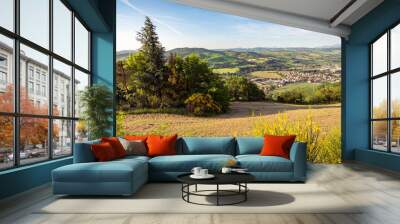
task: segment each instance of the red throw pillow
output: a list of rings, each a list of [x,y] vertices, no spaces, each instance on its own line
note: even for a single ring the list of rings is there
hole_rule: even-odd
[[[168,155],[175,155],[176,153],[176,145],[177,135],[172,135],[174,136],[148,136],[146,141],[148,149],[148,156],[155,157],[155,156]]]
[[[104,161],[109,161],[117,158],[117,155],[116,157],[115,152],[111,144],[107,142],[103,142],[98,144],[93,144],[91,145],[91,149],[97,161],[103,162]]]
[[[265,135],[264,138],[264,144],[262,149],[260,155],[265,156],[278,156],[283,157],[289,159],[290,157],[290,151],[291,147],[294,142],[296,137],[295,135],[285,136],[279,136]]]
[[[138,140],[146,142],[145,141],[147,140],[148,136],[133,136],[127,135],[123,137],[125,138],[124,139],[131,141],[136,141]]]
[[[101,142],[106,142],[110,143],[110,144],[114,150],[115,154],[118,158],[125,157],[126,155],[126,151],[123,146],[120,142],[118,138],[116,137],[103,137],[101,140]]]

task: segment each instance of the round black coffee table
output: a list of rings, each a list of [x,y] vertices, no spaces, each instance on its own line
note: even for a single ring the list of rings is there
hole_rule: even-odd
[[[232,205],[244,202],[247,200],[247,194],[249,190],[246,184],[255,180],[254,176],[250,174],[237,173],[221,174],[223,173],[212,174],[216,176],[211,179],[194,179],[190,177],[191,173],[188,174],[184,174],[177,177],[177,180],[182,183],[182,199],[189,203],[201,205],[215,205],[219,206],[228,205]],[[205,204],[194,202],[190,200],[190,196],[216,197],[216,204]],[[234,196],[240,196],[239,200],[229,203],[221,203],[221,197],[231,197]],[[215,185],[217,189],[213,190],[198,190],[197,185]],[[238,186],[237,190],[228,190],[220,189],[220,185],[234,185]],[[190,190],[190,186],[195,186],[195,190],[193,191]],[[214,192],[216,194],[205,194],[210,192]]]

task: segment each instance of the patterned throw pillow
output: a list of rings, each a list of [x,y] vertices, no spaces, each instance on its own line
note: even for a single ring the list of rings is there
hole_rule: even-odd
[[[132,155],[145,156],[147,155],[147,150],[144,141],[140,140],[127,140],[123,138],[121,138],[119,139],[123,147],[126,151],[127,156],[128,155]]]

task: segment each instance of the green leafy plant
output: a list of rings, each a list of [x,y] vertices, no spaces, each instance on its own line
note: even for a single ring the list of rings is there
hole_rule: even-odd
[[[117,131],[116,129],[117,136],[124,136],[126,134],[125,131],[124,126],[126,118],[126,113],[123,111],[118,111],[116,115],[116,125],[117,125],[116,127]]]
[[[196,93],[195,93],[189,97],[185,102],[186,106],[188,112],[193,114],[197,116],[204,116],[215,113],[220,113],[221,111],[221,107],[215,102],[210,94]]]
[[[84,119],[88,129],[89,135],[89,139],[95,139],[106,136],[110,136],[109,130],[112,125],[112,114],[113,98],[112,93],[109,88],[103,85],[94,85],[90,87],[86,87],[84,91],[81,92],[80,97],[80,105],[83,109],[82,118]]]

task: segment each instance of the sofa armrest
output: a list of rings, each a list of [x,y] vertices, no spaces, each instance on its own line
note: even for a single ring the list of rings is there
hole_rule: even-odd
[[[305,181],[306,179],[307,161],[307,157],[306,155],[307,151],[307,147],[306,143],[300,142],[296,142],[292,145],[290,153],[290,159],[293,163],[294,168],[293,175],[295,181]]]
[[[96,160],[91,150],[91,145],[94,144],[100,143],[99,139],[94,141],[85,142],[79,143],[75,143],[74,148],[73,159],[73,163],[80,163],[95,162]]]

